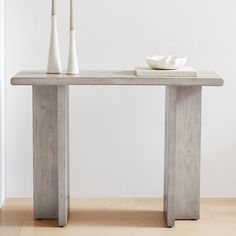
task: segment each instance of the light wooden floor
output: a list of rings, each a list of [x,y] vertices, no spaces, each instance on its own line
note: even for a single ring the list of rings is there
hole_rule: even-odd
[[[71,202],[71,213],[68,226],[58,229],[56,221],[34,221],[32,218],[32,199],[8,199],[0,213],[0,236],[91,236],[169,236],[236,236],[236,199],[205,199],[201,201],[201,219],[198,221],[177,221],[175,228],[166,228],[164,221],[162,209],[162,200],[158,199],[123,199],[73,199]]]

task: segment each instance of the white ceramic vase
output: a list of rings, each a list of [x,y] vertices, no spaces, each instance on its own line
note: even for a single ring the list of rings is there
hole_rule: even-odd
[[[76,40],[76,32],[75,30],[71,30],[70,33],[70,43],[69,56],[68,61],[67,74],[71,75],[75,75],[79,74],[78,60],[77,57]]]
[[[76,32],[75,30],[71,30],[70,33],[70,39],[69,54],[68,61],[67,74],[74,75],[78,74],[79,72],[78,61],[77,56],[76,39]]]
[[[57,17],[56,15],[52,15],[51,18],[51,34],[50,45],[49,49],[48,62],[47,73],[52,74],[59,74],[62,72],[61,63],[60,52],[58,38],[57,21]]]

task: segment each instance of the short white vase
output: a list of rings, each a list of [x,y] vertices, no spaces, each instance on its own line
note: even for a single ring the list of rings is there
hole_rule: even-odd
[[[69,52],[68,65],[67,70],[67,74],[74,75],[79,74],[79,70],[78,63],[77,55],[76,40],[76,32],[75,30],[71,30],[70,33],[70,41]]]
[[[51,20],[51,34],[50,45],[49,49],[48,62],[47,73],[52,74],[59,74],[62,72],[61,63],[60,52],[58,38],[57,21],[57,17],[56,15],[52,15]]]

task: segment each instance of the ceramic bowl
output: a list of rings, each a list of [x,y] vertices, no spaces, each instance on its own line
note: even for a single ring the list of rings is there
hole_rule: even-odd
[[[146,61],[149,66],[153,69],[157,69],[170,70],[180,69],[180,68],[185,66],[187,62],[187,57],[166,56],[165,56],[156,55],[151,57],[146,57]]]

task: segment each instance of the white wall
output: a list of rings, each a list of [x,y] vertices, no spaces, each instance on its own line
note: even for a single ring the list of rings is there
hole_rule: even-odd
[[[221,88],[204,88],[203,93],[202,138],[202,162],[201,195],[215,197],[236,197],[236,177],[235,167],[236,163],[236,109],[234,109],[236,98],[235,54],[236,50],[236,0],[219,1],[211,0],[138,0],[79,0],[79,59],[81,68],[120,69],[131,69],[137,65],[143,65],[145,55],[166,54],[187,55],[192,65],[200,69],[216,70],[225,80],[225,86]],[[164,87],[71,87],[70,107],[71,123],[71,188],[72,196],[163,196],[164,102]],[[49,14],[50,1],[7,0],[7,75],[8,79],[21,69],[46,69],[50,27]],[[14,87],[7,83],[7,111],[6,115],[7,127],[6,149],[7,153],[7,197],[32,196],[32,124],[31,87]],[[66,66],[68,47],[68,1],[59,0],[60,41],[62,46],[63,65]]]
[[[0,0],[0,207],[1,207],[4,201],[5,197],[5,0]]]

